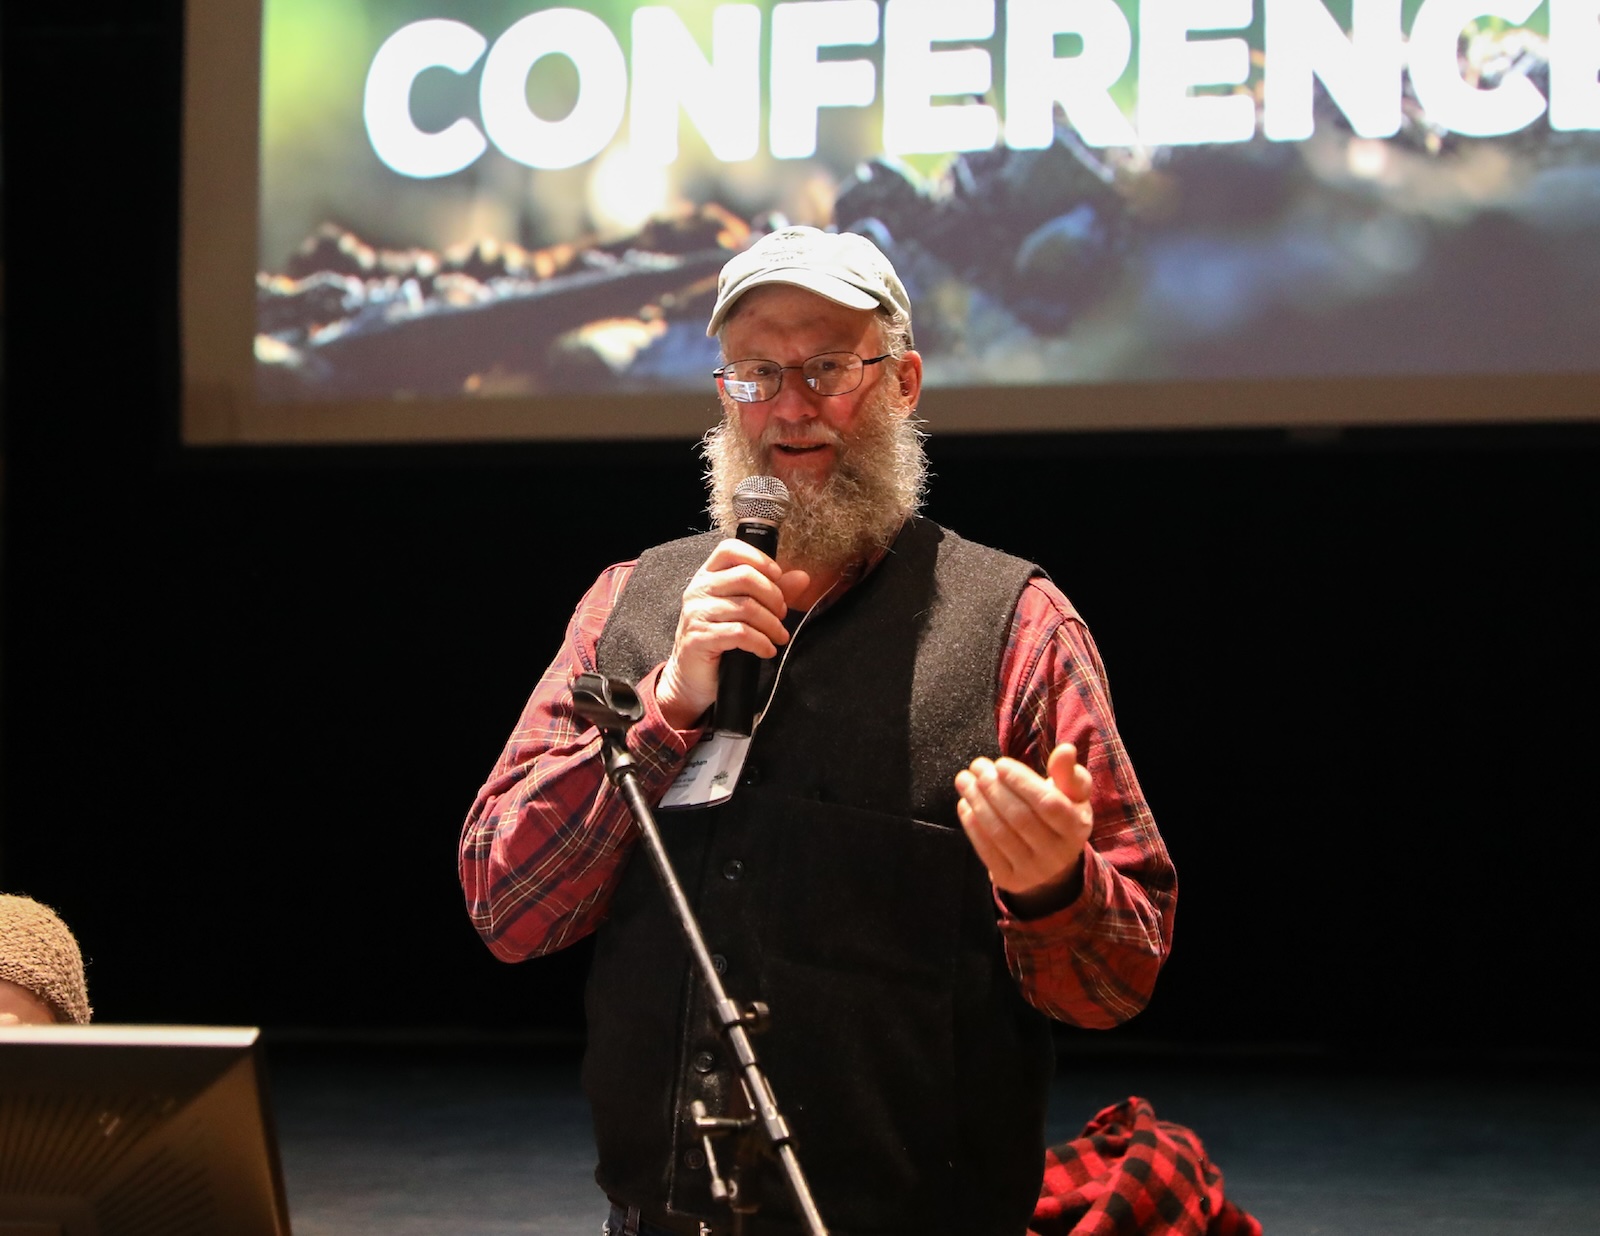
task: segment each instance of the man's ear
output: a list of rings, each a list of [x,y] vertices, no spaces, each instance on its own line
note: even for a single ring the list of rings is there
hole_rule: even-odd
[[[923,373],[923,365],[920,353],[914,350],[908,350],[899,359],[896,374],[902,397],[908,409],[915,409],[920,395]]]

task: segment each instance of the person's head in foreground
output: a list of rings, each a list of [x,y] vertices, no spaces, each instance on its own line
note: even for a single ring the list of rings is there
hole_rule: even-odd
[[[720,275],[718,296],[706,333],[720,342],[724,363],[716,372],[725,418],[705,439],[712,517],[727,535],[735,526],[731,500],[738,482],[752,475],[774,475],[786,484],[794,501],[783,527],[784,558],[796,566],[835,571],[887,545],[921,502],[927,466],[915,412],[922,381],[922,357],[912,349],[909,296],[886,256],[864,236],[794,226],[772,232],[728,262]]]
[[[81,952],[73,933],[53,910],[26,896],[0,894],[0,1025],[88,1024],[91,1016]]]

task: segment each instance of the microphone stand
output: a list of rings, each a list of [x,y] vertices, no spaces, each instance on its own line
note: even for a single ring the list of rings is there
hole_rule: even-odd
[[[787,1126],[751,1043],[750,1034],[768,1024],[768,1008],[759,1001],[741,1009],[725,992],[693,911],[667,855],[651,807],[640,786],[635,763],[625,744],[626,731],[644,715],[642,706],[633,688],[621,680],[587,672],[577,677],[570,688],[575,713],[601,731],[606,775],[626,801],[647,853],[708,994],[718,1028],[739,1069],[752,1116],[734,1118],[709,1116],[700,1100],[690,1107],[696,1129],[701,1133],[714,1198],[727,1203],[733,1216],[733,1236],[742,1236],[746,1217],[757,1212],[758,1199],[746,1195],[746,1171],[753,1182],[762,1146],[754,1137],[758,1128],[781,1164],[788,1189],[809,1236],[828,1236],[810,1191]],[[725,1176],[719,1170],[713,1141],[732,1134],[736,1140],[733,1161]]]

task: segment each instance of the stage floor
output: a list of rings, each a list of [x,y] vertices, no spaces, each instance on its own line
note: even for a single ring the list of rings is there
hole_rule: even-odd
[[[1136,1093],[1151,1100],[1158,1116],[1193,1127],[1225,1177],[1228,1196],[1260,1219],[1270,1236],[1399,1236],[1447,1232],[1454,1236],[1590,1236],[1600,1230],[1600,1073],[1569,1061],[1414,1061],[1382,1064],[1280,1054],[1154,1052],[1064,1057],[1053,1096],[1051,1130],[1055,1140],[1072,1136],[1100,1108]],[[606,1207],[593,1182],[589,1121],[572,1048],[482,1043],[418,1045],[277,1041],[268,1036],[271,1088],[294,1236],[597,1236]]]

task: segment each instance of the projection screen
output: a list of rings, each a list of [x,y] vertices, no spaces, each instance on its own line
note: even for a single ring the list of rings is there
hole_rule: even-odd
[[[703,335],[718,268],[732,252],[783,221],[862,232],[889,252],[909,287],[928,378],[922,411],[940,432],[1547,421],[1594,418],[1600,405],[1600,0],[806,0],[802,2],[537,5],[524,0],[189,0],[186,62],[182,437],[189,444],[638,437],[698,434],[715,416],[716,343]]]

